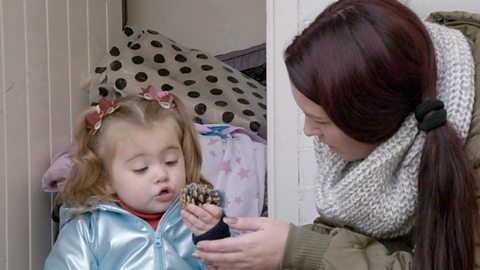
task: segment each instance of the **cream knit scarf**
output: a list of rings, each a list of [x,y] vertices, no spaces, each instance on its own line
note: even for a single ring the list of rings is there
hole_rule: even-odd
[[[412,229],[413,217],[417,196],[417,178],[422,146],[425,139],[425,133],[417,130],[415,117],[411,113],[397,132],[387,141],[378,147],[368,156],[364,160],[355,162],[345,162],[316,139],[315,148],[319,168],[315,186],[316,192],[316,206],[320,215],[337,222],[344,223],[358,231],[376,238],[391,238],[407,234]],[[466,138],[470,125],[474,96],[474,65],[469,45],[464,36],[458,31],[430,23],[425,23],[435,46],[436,63],[438,71],[437,92],[438,98],[444,102],[447,113],[448,122],[457,130],[462,138]]]

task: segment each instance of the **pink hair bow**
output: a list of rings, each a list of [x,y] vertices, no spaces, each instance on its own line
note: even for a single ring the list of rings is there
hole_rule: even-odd
[[[146,88],[142,88],[142,90],[139,94],[139,96],[145,99],[150,100],[154,100],[158,101],[161,106],[166,109],[172,108],[176,107],[173,101],[173,97],[169,92],[165,91],[161,91],[157,92],[154,88],[154,87],[150,85]]]
[[[95,107],[95,111],[92,112],[86,115],[86,128],[89,129],[92,135],[95,135],[98,130],[101,126],[103,117],[112,113],[119,107],[119,105],[114,103],[113,100],[109,100],[102,98],[100,98],[100,99],[97,106]]]

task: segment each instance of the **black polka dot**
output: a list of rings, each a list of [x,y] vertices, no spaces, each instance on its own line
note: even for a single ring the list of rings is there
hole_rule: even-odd
[[[199,124],[203,124],[203,120],[202,119],[198,117],[194,117],[193,120],[193,122]]]
[[[198,54],[196,57],[200,59],[208,59],[208,56],[204,54]]]
[[[104,72],[107,68],[105,67],[96,67],[95,69],[95,73],[100,74]]]
[[[191,72],[192,71],[190,67],[187,67],[185,66],[180,68],[180,72],[183,74],[187,74]]]
[[[218,81],[218,78],[212,75],[210,75],[206,77],[206,80],[212,83],[214,83]]]
[[[225,66],[223,66],[224,69],[229,72],[231,73],[235,72],[233,70]]]
[[[225,112],[224,114],[223,112],[222,118],[223,122],[228,123],[232,121],[234,117],[234,114],[231,112]]]
[[[263,103],[259,102],[258,104],[261,108],[265,110],[266,109],[266,105]]]
[[[192,80],[187,80],[183,82],[184,84],[184,85],[188,86],[192,85],[196,83],[196,81]]]
[[[187,94],[188,96],[192,98],[196,98],[200,97],[200,93],[199,93],[195,91],[189,91]]]
[[[177,51],[182,51],[182,49],[174,44],[170,45],[173,46],[171,47]]]
[[[256,122],[257,121],[254,121],[250,122],[249,126],[252,131],[257,132],[260,128],[261,127],[260,123]]]
[[[126,80],[122,78],[118,78],[115,82],[115,85],[117,89],[122,90],[127,86],[127,82]]]
[[[130,45],[130,49],[135,50],[137,50],[141,48],[141,45],[138,43],[133,44],[131,47]]]
[[[223,101],[216,101],[215,104],[216,105],[220,107],[225,107],[229,104],[227,102]]]
[[[158,71],[158,75],[161,76],[167,76],[171,73],[166,69],[159,69]]]
[[[130,41],[127,43],[127,47],[130,47],[132,44],[132,42]]]
[[[239,94],[243,94],[245,92],[243,90],[237,87],[233,87],[232,90],[237,93]]]
[[[238,80],[236,78],[229,76],[228,75],[227,80],[233,83],[238,83]]]
[[[197,114],[202,115],[206,112],[207,108],[208,107],[204,104],[202,103],[198,103],[200,104],[195,105],[194,109]]]
[[[148,33],[156,35],[160,33],[154,30],[148,29],[147,30]]]
[[[132,57],[132,62],[135,64],[142,64],[144,62],[144,58],[140,56],[136,56]]]
[[[119,56],[120,54],[120,52],[118,48],[114,46],[114,47],[111,48],[110,52],[109,52],[111,56]]]
[[[123,32],[124,32],[126,36],[130,36],[135,32],[129,27],[124,27]]]
[[[139,82],[143,82],[147,80],[148,78],[147,74],[143,72],[139,72],[135,75],[135,79]]]
[[[253,116],[256,114],[252,111],[250,110],[243,110],[243,112],[242,113],[247,116]]]
[[[187,58],[184,56],[180,54],[178,54],[175,56],[175,60],[178,62],[181,62],[182,63],[187,61]]]
[[[107,97],[108,95],[108,90],[104,87],[98,87],[99,93],[100,96]]]
[[[265,98],[261,95],[255,92],[251,93],[256,97],[260,99],[261,99]]]
[[[248,105],[249,103],[249,101],[243,98],[241,98],[237,99],[238,102],[242,104]]]
[[[222,90],[217,88],[214,88],[210,90],[210,93],[213,95],[220,95],[224,92]]]
[[[165,61],[165,57],[161,54],[156,54],[154,57],[154,62],[159,63],[164,63]]]
[[[169,91],[173,90],[173,86],[172,86],[168,84],[163,84],[161,87],[162,90],[165,91]]]
[[[258,88],[255,84],[251,82],[247,82],[247,86],[248,85],[253,88],[257,89]]]
[[[120,62],[117,60],[113,61],[110,65],[110,68],[112,71],[116,71],[120,69],[122,66],[121,62]]]
[[[264,119],[267,119],[267,115],[265,114],[263,115]]]
[[[213,67],[209,65],[203,65],[202,64],[201,69],[205,71],[209,71],[213,69]]]
[[[160,44],[160,42],[156,40],[152,40],[151,43],[152,46],[158,48],[162,48],[163,46],[161,42]]]

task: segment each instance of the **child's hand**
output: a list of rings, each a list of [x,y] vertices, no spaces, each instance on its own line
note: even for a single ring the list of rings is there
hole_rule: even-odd
[[[204,204],[203,206],[199,206],[192,204],[188,204],[185,209],[181,209],[181,215],[183,220],[186,225],[192,232],[196,236],[200,235],[205,233],[215,226],[220,220],[222,216],[222,210],[218,206],[211,204]]]

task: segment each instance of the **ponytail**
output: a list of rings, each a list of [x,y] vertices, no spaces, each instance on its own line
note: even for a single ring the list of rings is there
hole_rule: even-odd
[[[186,166],[185,167],[187,179],[186,180],[186,184],[195,183],[205,184],[211,188],[213,188],[213,186],[209,181],[205,179],[201,173],[202,155],[197,137],[197,133],[194,126],[193,122],[190,117],[186,112],[185,107],[178,97],[174,96],[174,101],[177,107],[178,114],[176,120],[182,128],[183,132],[182,138],[181,142]]]
[[[466,155],[464,145],[452,127],[448,125],[427,132],[426,139],[423,148],[419,171],[418,190],[418,202],[414,230],[415,236],[414,240],[415,244],[413,264],[414,268],[418,270],[474,269],[475,263],[475,236],[477,235],[478,211],[475,193],[477,176],[471,162]]]
[[[60,195],[63,203],[70,207],[75,207],[84,208],[88,207],[92,199],[109,200],[113,200],[113,197],[106,192],[102,181],[105,177],[105,169],[102,161],[98,155],[92,149],[91,144],[97,143],[87,129],[85,118],[92,110],[87,110],[79,119],[75,128],[74,140],[75,148],[72,157],[73,165],[63,190]]]

